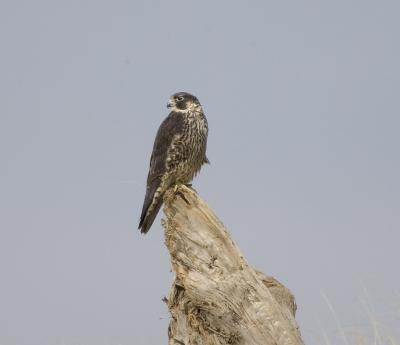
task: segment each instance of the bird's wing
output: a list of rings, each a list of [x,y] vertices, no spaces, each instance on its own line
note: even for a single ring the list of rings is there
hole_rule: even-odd
[[[162,195],[158,193],[161,186],[162,178],[167,171],[167,159],[168,151],[174,139],[182,134],[184,127],[183,114],[176,112],[171,112],[167,118],[162,123],[159,128],[156,136],[150,161],[149,174],[148,172],[146,193],[145,197],[139,225],[142,232],[147,232],[157,214],[162,202]]]
[[[148,176],[147,183],[151,182],[155,178],[162,176],[166,171],[167,166],[166,164],[168,151],[171,146],[173,140],[182,134],[184,128],[183,114],[176,112],[171,112],[167,118],[163,121],[159,128],[156,136],[150,161],[149,173]]]

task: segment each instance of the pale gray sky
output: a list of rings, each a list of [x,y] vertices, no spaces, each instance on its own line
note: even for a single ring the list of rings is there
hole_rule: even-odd
[[[364,287],[379,306],[400,308],[400,275],[399,233],[400,223],[400,135],[400,42],[399,1],[141,1],[0,1],[0,208],[0,345],[134,345],[166,344],[168,315],[161,298],[168,293],[172,279],[159,218],[147,236],[140,236],[136,228],[144,194],[148,163],[156,130],[167,113],[166,105],[169,95],[177,91],[192,91],[204,105],[210,128],[208,155],[212,163],[204,169],[193,185],[215,210],[253,266],[283,281],[297,296],[299,321],[306,344],[317,344],[322,327],[334,339],[338,331],[320,292],[326,293],[344,325],[358,325],[358,308]]]

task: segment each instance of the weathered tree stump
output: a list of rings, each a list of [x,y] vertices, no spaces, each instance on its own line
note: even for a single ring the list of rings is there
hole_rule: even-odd
[[[167,218],[162,222],[165,229],[165,240],[171,256],[172,267],[175,273],[175,279],[167,303],[172,318],[168,329],[169,345],[220,345],[224,344],[245,345],[302,345],[303,343],[294,317],[296,308],[294,298],[290,291],[275,279],[253,269],[246,261],[221,222],[203,200],[192,190],[184,186],[180,186],[167,192],[164,199],[164,211]]]

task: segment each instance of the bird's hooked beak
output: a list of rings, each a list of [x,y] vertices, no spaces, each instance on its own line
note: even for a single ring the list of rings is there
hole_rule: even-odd
[[[167,104],[167,107],[168,109],[172,107],[173,105],[173,103],[170,99]]]

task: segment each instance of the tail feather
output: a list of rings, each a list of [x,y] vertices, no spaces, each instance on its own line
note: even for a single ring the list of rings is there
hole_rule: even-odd
[[[141,233],[146,234],[149,230],[153,223],[157,215],[162,204],[163,199],[161,195],[155,202],[153,206],[141,219],[139,226]]]
[[[146,193],[139,224],[139,228],[142,233],[147,233],[154,221],[162,204],[163,198],[163,194],[160,187],[161,182],[159,179],[155,179],[148,187]]]

